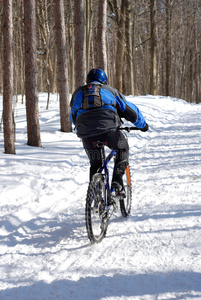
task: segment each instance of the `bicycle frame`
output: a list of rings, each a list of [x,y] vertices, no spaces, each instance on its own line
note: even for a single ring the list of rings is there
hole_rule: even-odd
[[[108,200],[107,196],[111,194],[112,190],[109,183],[109,171],[107,166],[110,160],[116,155],[116,151],[114,150],[113,150],[109,153],[107,157],[105,157],[105,149],[104,147],[108,144],[106,143],[98,142],[97,144],[101,149],[102,162],[102,166],[99,170],[98,172],[101,173],[104,169],[106,177],[105,194],[106,204],[107,206],[107,200]],[[123,130],[129,132],[132,130],[140,130],[139,128],[135,127],[121,127],[118,129]],[[131,181],[129,173],[129,166],[127,166],[126,169],[126,174],[128,182],[129,187],[131,187]],[[107,192],[108,190],[108,194]]]
[[[99,170],[99,174],[100,172],[101,174],[104,169],[106,177],[105,193],[106,205],[107,203],[107,192],[108,190],[109,194],[112,192],[109,182],[109,171],[107,166],[110,160],[116,155],[116,151],[114,150],[113,149],[105,159],[105,152],[104,145],[99,146],[101,147],[102,164],[102,166]]]

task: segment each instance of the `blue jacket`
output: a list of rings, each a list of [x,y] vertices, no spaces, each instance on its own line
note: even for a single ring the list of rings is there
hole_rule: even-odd
[[[102,85],[97,82],[93,82],[86,86],[88,89],[87,97],[85,97],[85,89],[82,87],[80,87],[73,93],[70,105],[71,107],[71,112],[70,117],[71,121],[75,126],[77,130],[77,134],[80,138],[84,138],[92,136],[96,136],[104,133],[109,131],[116,130],[121,124],[120,118],[124,118],[132,123],[139,128],[145,128],[146,122],[142,114],[139,110],[137,106],[130,102],[126,100],[125,96],[115,89],[108,85]],[[84,98],[88,102],[87,106],[83,104]],[[98,91],[95,92],[96,86],[98,86]]]

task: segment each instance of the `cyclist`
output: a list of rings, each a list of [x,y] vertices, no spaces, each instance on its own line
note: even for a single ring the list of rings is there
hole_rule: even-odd
[[[100,149],[94,146],[94,142],[98,141],[102,141],[106,142],[109,148],[116,151],[116,157],[112,182],[112,186],[118,194],[124,194],[124,189],[122,177],[128,164],[129,148],[127,140],[122,132],[118,129],[121,124],[121,118],[124,118],[132,123],[144,132],[148,130],[148,125],[138,107],[132,103],[126,100],[125,96],[119,92],[119,91],[108,85],[108,81],[107,76],[103,70],[96,68],[89,71],[86,80],[87,84],[76,89],[72,96],[71,103],[70,102],[71,110],[70,118],[77,130],[77,134],[82,140],[84,148],[90,160],[90,180],[102,165]]]

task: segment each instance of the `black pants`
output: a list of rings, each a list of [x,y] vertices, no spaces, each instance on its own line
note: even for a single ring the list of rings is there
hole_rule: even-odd
[[[82,139],[83,145],[88,156],[90,161],[90,181],[92,177],[97,171],[101,166],[102,162],[101,159],[100,148],[96,147],[95,149],[92,142],[100,141],[107,142],[107,146],[112,150],[115,150],[117,154],[116,157],[114,170],[119,170],[117,171],[123,174],[125,171],[126,167],[128,163],[129,149],[128,141],[124,135],[121,131],[117,130],[117,131],[108,132],[101,135]]]

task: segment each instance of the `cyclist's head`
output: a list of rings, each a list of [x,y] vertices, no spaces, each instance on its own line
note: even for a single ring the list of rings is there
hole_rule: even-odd
[[[107,76],[103,70],[96,68],[90,70],[87,76],[87,83],[89,83],[93,81],[97,81],[103,84],[107,84],[108,82]]]

